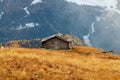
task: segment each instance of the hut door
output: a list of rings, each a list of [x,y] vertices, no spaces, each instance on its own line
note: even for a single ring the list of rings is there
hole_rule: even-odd
[[[55,49],[59,49],[59,45],[58,41],[55,41]]]

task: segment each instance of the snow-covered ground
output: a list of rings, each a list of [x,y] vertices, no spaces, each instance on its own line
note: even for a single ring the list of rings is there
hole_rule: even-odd
[[[113,9],[117,8],[117,4],[118,4],[117,0],[66,0],[66,1],[75,3],[79,5],[86,5],[97,6],[109,8],[112,9],[110,8],[115,8]]]
[[[95,31],[95,27],[94,29],[95,25],[94,27],[95,23],[94,21],[91,25],[91,32],[87,34],[89,35],[87,35],[83,36],[84,41],[87,45],[92,46],[92,45],[89,38],[91,34],[92,35]],[[96,20],[97,22],[97,19]]]
[[[0,0],[0,2],[3,2],[3,0]]]
[[[39,3],[43,2],[41,1],[43,0],[32,0],[34,1],[30,4],[33,5]]]
[[[1,19],[4,13],[5,12],[1,12],[0,15],[0,19]]]
[[[25,7],[24,9],[27,15],[28,14],[29,16],[30,12],[28,11],[28,7]]]
[[[120,15],[120,10],[118,8],[118,1],[116,0],[66,0],[66,1],[78,4],[79,5],[85,5],[94,6],[98,6],[104,8],[105,8],[105,10],[109,11],[113,11],[119,13]]]
[[[37,26],[40,26],[38,25],[40,24],[36,23],[30,22],[32,23],[26,23],[25,26],[21,25],[20,25],[15,29],[19,30],[29,28],[33,28]]]

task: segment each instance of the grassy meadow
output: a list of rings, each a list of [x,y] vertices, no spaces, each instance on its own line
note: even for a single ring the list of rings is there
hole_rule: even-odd
[[[94,48],[88,47],[74,47],[73,49],[69,50],[48,50],[40,48],[36,49],[15,48],[8,48],[0,49],[0,80],[120,80],[120,57],[118,56],[107,53],[105,54],[100,52],[102,52],[103,51]]]

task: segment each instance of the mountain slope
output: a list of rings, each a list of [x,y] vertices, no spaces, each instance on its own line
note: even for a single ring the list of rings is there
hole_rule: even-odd
[[[119,25],[120,13],[119,8],[119,4],[120,2],[115,0],[116,1],[110,0],[109,2],[105,0],[104,1],[94,0],[90,1],[86,0],[87,1],[81,0],[72,0],[72,3],[71,0],[50,0],[52,1],[46,0],[13,0],[7,1],[9,0],[4,0],[0,2],[0,41],[4,42],[10,40],[32,39],[37,38],[42,38],[56,33],[71,34],[77,36],[83,41],[87,44],[96,47],[104,49],[115,49],[120,50],[119,46],[120,44],[119,42],[120,38],[118,34],[119,34],[119,29],[120,29]],[[112,38],[114,37],[115,39]]]
[[[69,3],[63,0],[60,1],[56,0],[52,0],[50,3],[49,0],[45,0],[40,3],[35,5],[31,5],[32,1],[27,1],[25,2],[21,0],[22,1],[17,1],[11,0],[13,1],[5,1],[0,4],[2,4],[0,9],[2,9],[1,12],[5,12],[0,20],[0,33],[5,35],[2,35],[3,40],[18,39],[22,39],[27,38],[25,39],[30,39],[38,37],[42,37],[52,34],[60,32],[63,33],[70,33],[78,36],[82,39],[83,36],[81,35],[87,34],[89,26],[95,19],[94,16],[99,15],[100,15],[100,13],[99,8],[97,8],[86,6],[81,6],[81,7],[75,4]],[[86,14],[87,9],[89,12],[89,8],[92,12],[96,12],[94,14],[92,13]],[[88,20],[87,25],[84,21]],[[29,26],[26,26],[27,23]],[[83,16],[85,20],[83,20]],[[6,35],[11,34],[8,36]],[[30,25],[32,27],[29,27]],[[80,21],[80,25],[79,23]],[[74,30],[73,28],[74,26]],[[7,5],[8,4],[10,5]],[[47,33],[48,32],[50,33]],[[78,34],[80,35],[77,35]]]

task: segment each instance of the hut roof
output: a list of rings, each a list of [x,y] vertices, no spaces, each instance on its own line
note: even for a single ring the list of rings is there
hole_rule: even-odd
[[[66,42],[71,42],[73,40],[69,39],[66,39],[61,36],[63,35],[58,34],[54,34],[56,35],[49,36],[45,38],[42,39],[41,42],[44,42],[55,37],[62,40]]]

